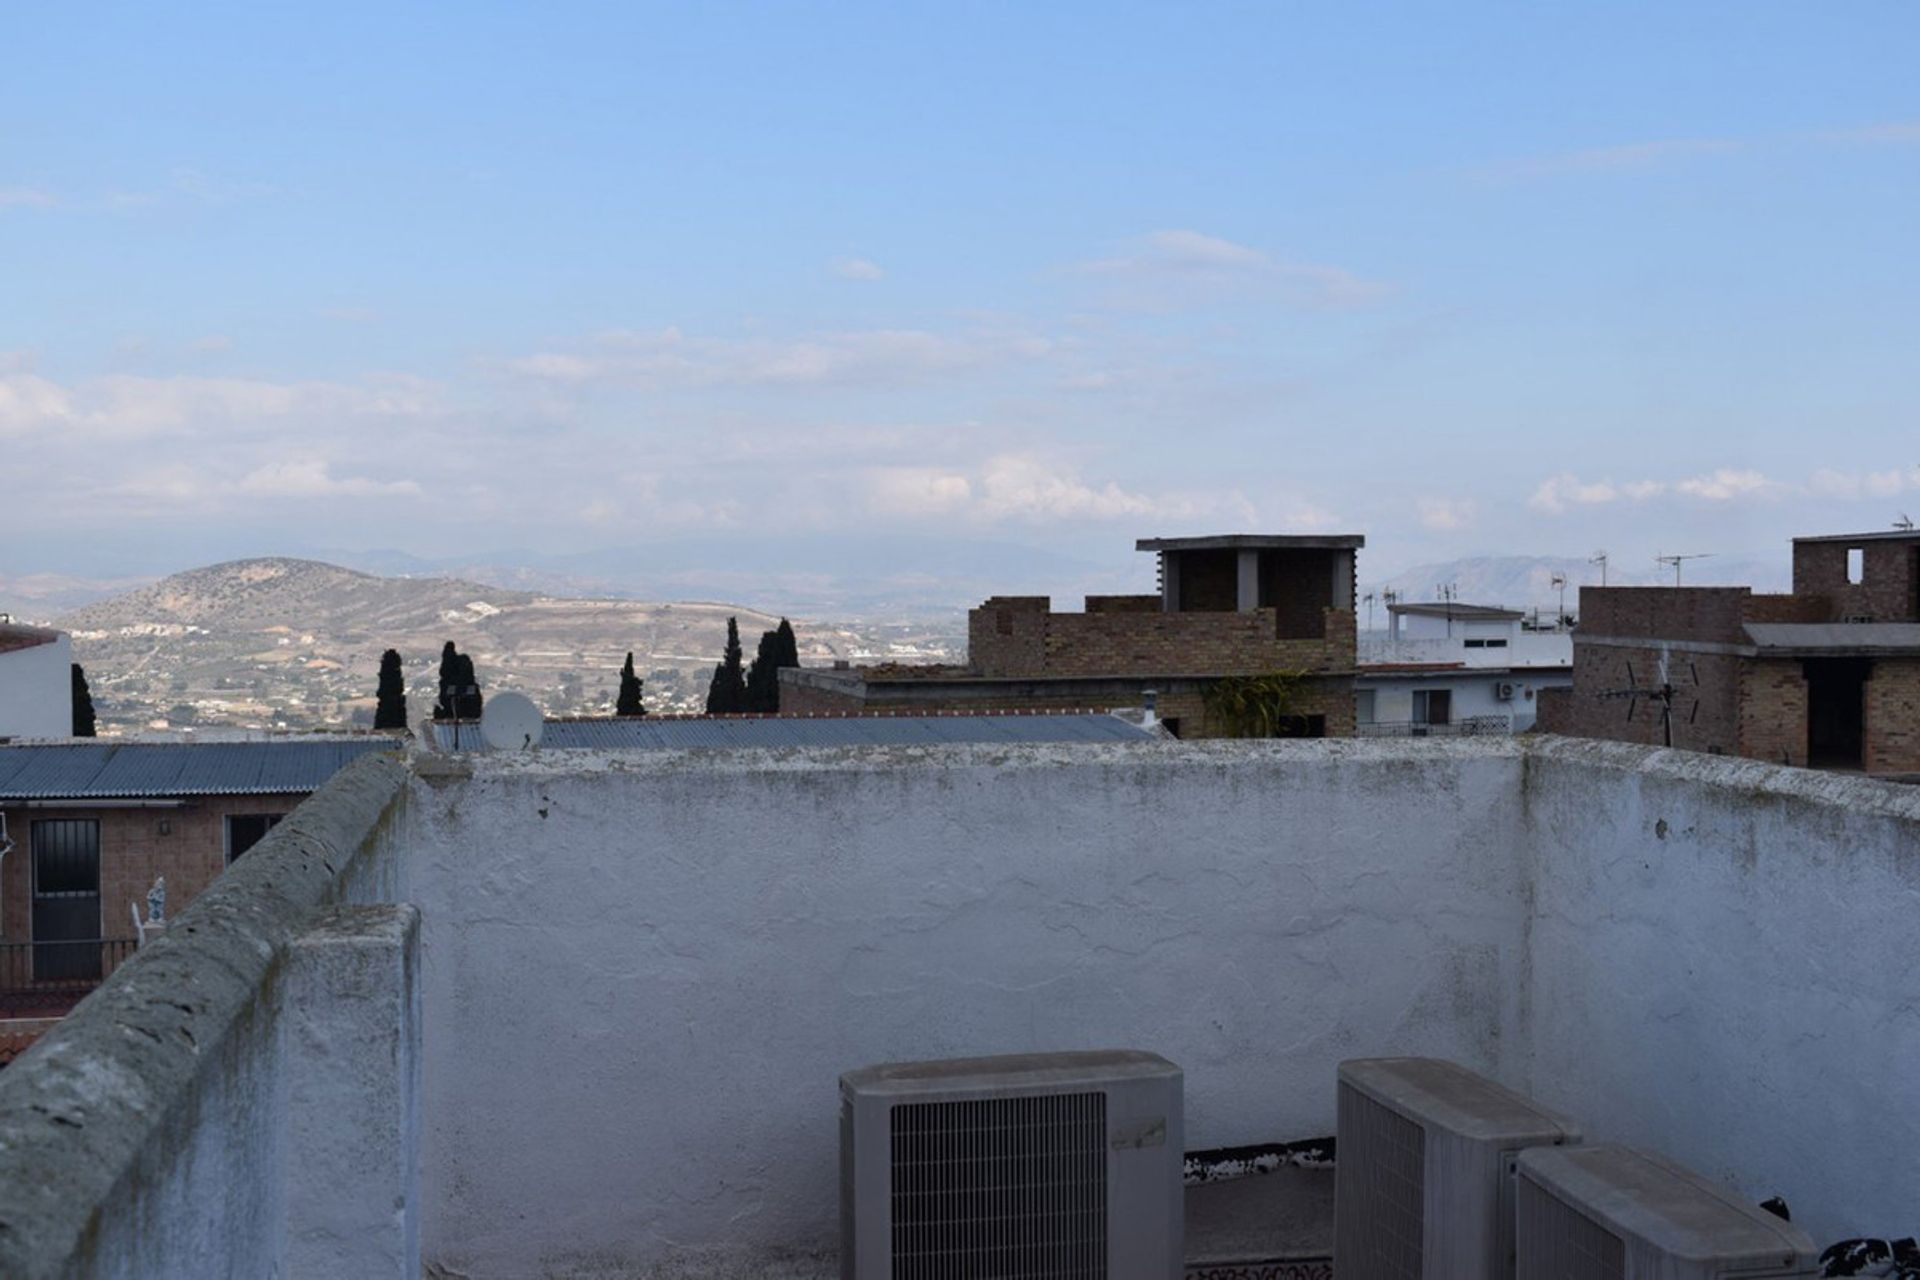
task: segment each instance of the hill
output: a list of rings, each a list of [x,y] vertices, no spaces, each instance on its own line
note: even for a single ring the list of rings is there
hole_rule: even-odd
[[[72,611],[55,622],[74,634],[76,659],[86,666],[103,722],[120,727],[202,725],[311,728],[368,721],[380,653],[391,646],[402,653],[411,711],[416,717],[431,711],[441,646],[448,639],[474,658],[483,689],[521,689],[555,715],[610,710],[620,664],[631,649],[647,683],[647,704],[656,711],[697,709],[723,645],[728,617],[737,617],[749,659],[760,632],[778,624],[773,614],[729,604],[568,598],[498,588],[456,578],[379,576],[318,561],[277,557],[236,561],[190,570]],[[805,661],[878,654],[941,655],[951,640],[923,627],[796,621]]]

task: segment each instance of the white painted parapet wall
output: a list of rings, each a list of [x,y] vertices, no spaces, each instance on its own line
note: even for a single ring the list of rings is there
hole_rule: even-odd
[[[1645,1142],[1760,1197],[1783,1192],[1815,1236],[1911,1233],[1920,1169],[1920,950],[1904,943],[1920,905],[1920,790],[1681,752],[1535,739],[1450,743],[1339,742],[685,755],[565,753],[475,760],[472,780],[416,782],[405,869],[426,927],[426,1254],[477,1278],[686,1257],[750,1269],[784,1247],[829,1249],[835,1232],[836,1073],[881,1060],[1103,1045],[1157,1050],[1185,1067],[1190,1144],[1201,1147],[1330,1133],[1335,1063],[1348,1056],[1425,1053],[1463,1060],[1579,1117],[1594,1137]]]
[[[1912,1233],[1920,1168],[1920,951],[1906,941],[1920,908],[1920,789],[1622,744],[1500,739],[1451,742],[1163,743],[1115,746],[417,757],[409,780],[390,762],[363,762],[316,796],[59,1029],[0,1076],[0,1275],[418,1274],[415,1249],[444,1276],[486,1277],[820,1272],[835,1242],[837,1073],[872,1061],[1045,1048],[1139,1046],[1183,1065],[1192,1146],[1324,1135],[1333,1128],[1334,1064],[1351,1055],[1430,1054],[1460,1059],[1579,1118],[1590,1136],[1655,1146],[1757,1198],[1780,1192],[1815,1239]]]

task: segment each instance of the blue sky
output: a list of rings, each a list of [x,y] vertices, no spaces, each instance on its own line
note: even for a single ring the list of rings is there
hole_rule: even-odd
[[[693,539],[746,546],[767,527],[847,545],[930,538],[1049,547],[1129,568],[1133,535],[1238,529],[1364,531],[1375,570],[1474,553],[1780,552],[1791,533],[1883,527],[1920,498],[1920,6],[1743,3],[1629,5],[181,5],[12,5],[0,50],[0,571],[151,571],[218,556],[330,548],[585,550]]]

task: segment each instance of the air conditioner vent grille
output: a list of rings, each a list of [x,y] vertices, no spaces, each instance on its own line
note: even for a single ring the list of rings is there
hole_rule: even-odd
[[[1338,1090],[1338,1118],[1341,1164],[1364,1171],[1364,1181],[1352,1188],[1351,1203],[1337,1206],[1337,1254],[1348,1274],[1421,1280],[1423,1269],[1425,1134],[1422,1127],[1348,1086]],[[1356,1265],[1345,1260],[1356,1255]],[[1349,1194],[1343,1182],[1341,1195]]]
[[[1517,1180],[1516,1218],[1525,1222],[1530,1245],[1525,1263],[1529,1274],[1549,1275],[1567,1280],[1623,1280],[1626,1274],[1625,1249],[1621,1239],[1547,1189],[1524,1177]]]
[[[953,1276],[997,1280],[1104,1280],[1107,1275],[1107,1137],[1105,1093],[1083,1093],[896,1105],[890,1109],[892,1280],[927,1280]]]

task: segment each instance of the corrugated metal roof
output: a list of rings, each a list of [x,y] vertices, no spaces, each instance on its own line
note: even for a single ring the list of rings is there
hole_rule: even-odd
[[[304,793],[314,791],[348,763],[369,752],[395,749],[394,740],[380,739],[214,743],[67,743],[0,746],[0,800],[183,797],[204,795]]]
[[[1111,714],[1022,714],[829,716],[605,719],[548,721],[541,744],[542,749],[603,748],[657,749],[823,747],[870,745],[910,745],[1142,741],[1156,736]],[[460,728],[460,749],[477,749],[481,742],[477,727],[468,723]],[[453,726],[439,723],[435,727],[441,747],[453,748]]]

